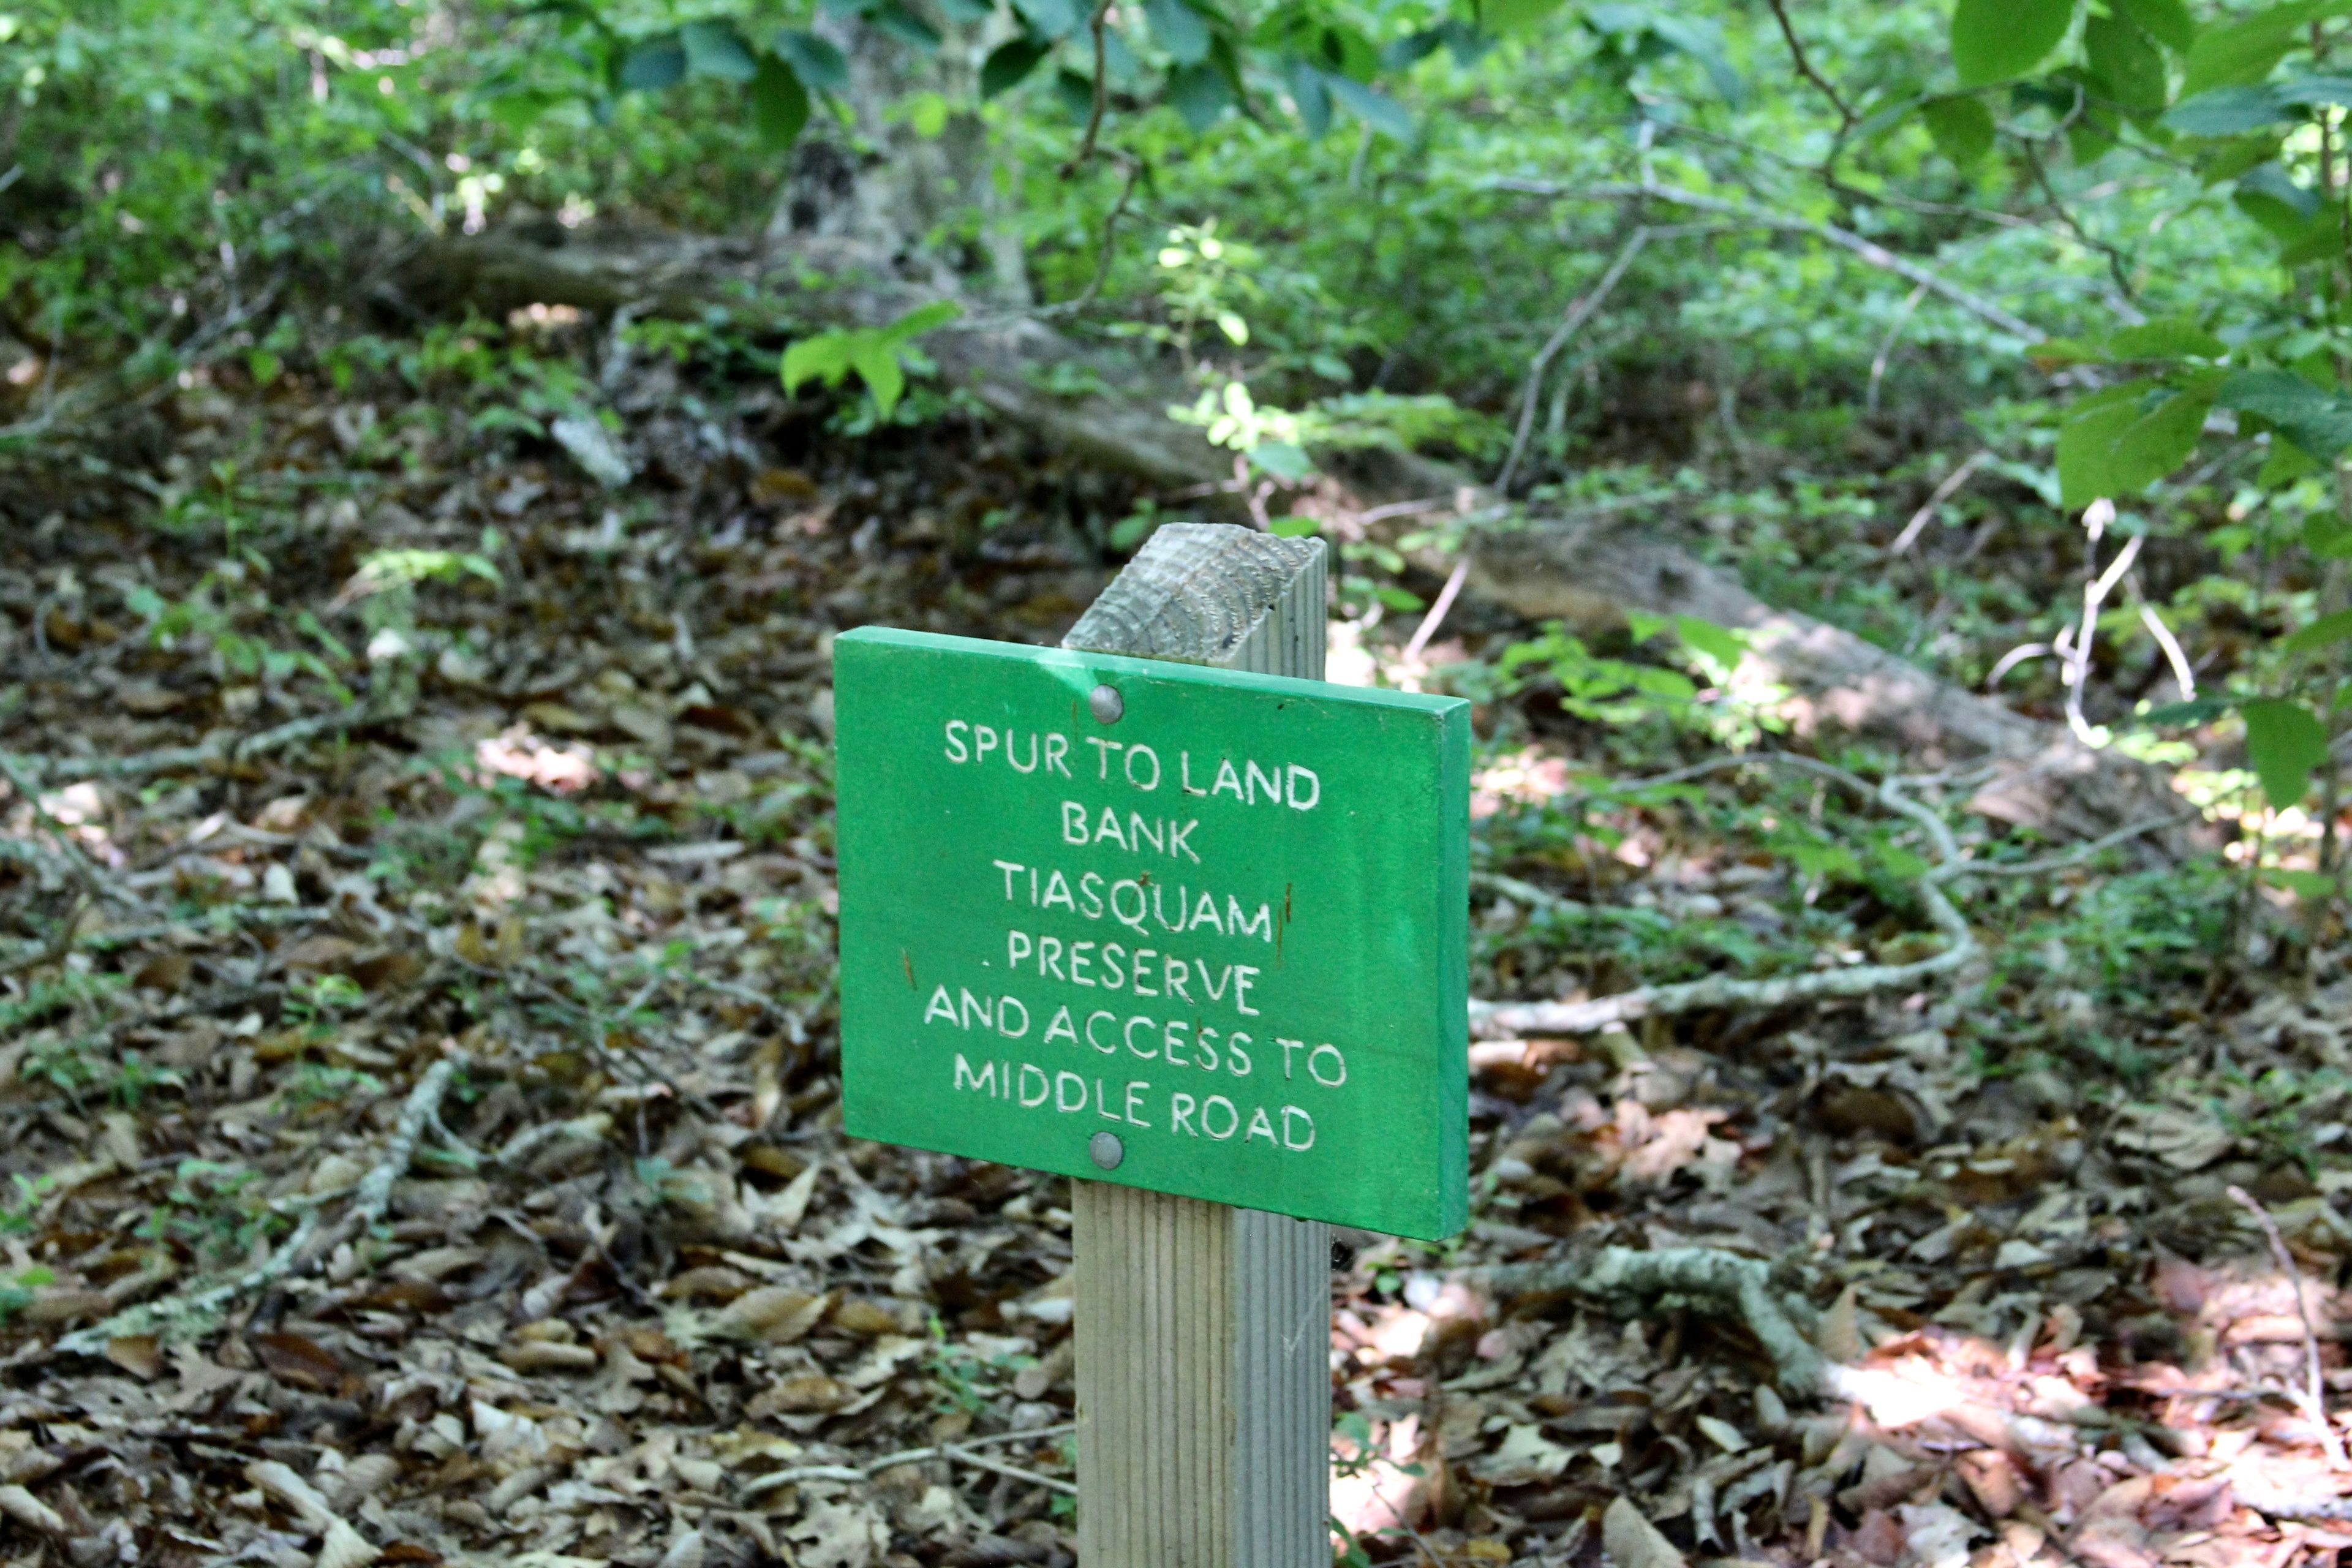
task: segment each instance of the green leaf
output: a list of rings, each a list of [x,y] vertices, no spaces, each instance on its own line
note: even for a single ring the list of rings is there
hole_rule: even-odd
[[[2276,699],[2262,699],[2243,704],[2247,755],[2259,778],[2266,799],[2273,809],[2284,809],[2302,801],[2314,772],[2327,758],[2328,736],[2325,723],[2300,703]]]
[[[1247,456],[1252,464],[1276,478],[1296,483],[1303,483],[1312,479],[1316,470],[1305,449],[1293,443],[1276,441],[1260,442],[1249,449]]]
[[[2305,548],[2315,560],[2326,561],[2352,559],[2352,526],[2348,526],[2336,515],[2315,512],[2305,520],[2302,534]]]
[[[1560,8],[1563,0],[1485,0],[1480,8],[1480,20],[1487,30],[1498,36],[1509,36],[1525,30],[1546,19]]]
[[[2306,899],[2330,897],[2336,891],[2337,879],[2333,875],[2288,868],[2265,868],[2262,874],[2264,881]]]
[[[868,340],[854,345],[851,361],[874,399],[880,417],[886,421],[891,416],[904,391],[905,376],[895,344]]]
[[[1921,119],[1938,151],[1956,166],[1964,170],[1973,167],[1992,149],[1996,132],[1995,121],[1989,108],[1974,96],[1959,96],[1930,100],[1921,107]]]
[[[2235,708],[2234,700],[2227,698],[2203,697],[2155,708],[2143,715],[2140,721],[2148,727],[2183,727],[2202,725]]]
[[[661,34],[636,43],[623,58],[617,79],[621,91],[661,91],[684,79],[688,70],[688,56],[678,32]]]
[[[761,56],[748,90],[756,128],[762,144],[772,152],[790,147],[805,125],[811,111],[810,99],[803,81],[789,63],[774,55]]]
[[[1415,128],[1411,115],[1392,99],[1349,78],[1328,74],[1324,80],[1331,96],[1373,131],[1400,142],[1409,143],[1413,140]]]
[[[1304,129],[1310,139],[1319,139],[1328,131],[1332,117],[1331,100],[1324,72],[1302,60],[1290,61],[1288,75],[1293,99]]]
[[[1076,31],[1085,18],[1073,0],[1013,0],[1014,8],[1026,23],[1031,32],[1046,40],[1058,40]]]
[[[2116,494],[2131,495],[2176,470],[2193,452],[2214,398],[2210,392],[2182,391],[2175,394],[2125,428],[2109,456],[2121,487]]]
[[[2220,359],[2227,354],[2227,346],[2220,338],[2187,318],[2174,317],[2156,320],[2118,331],[2107,340],[2107,353],[2116,361],[2134,361],[2189,358]]]
[[[781,360],[780,374],[783,391],[790,396],[810,379],[822,379],[826,386],[839,385],[850,366],[850,333],[835,331],[794,341],[787,346]]]
[[[2290,117],[2288,109],[2267,86],[2249,85],[2216,88],[2185,100],[2162,116],[2161,125],[2182,134],[2200,137],[2233,136],[2283,121]]]
[[[896,0],[882,0],[866,14],[877,27],[925,54],[935,52],[942,41],[941,35],[931,23]]]
[[[2280,645],[2283,651],[2291,654],[2309,652],[2352,637],[2352,611],[2341,611],[2324,616],[2284,639]]]
[[[1144,0],[1144,10],[1153,38],[1181,65],[1194,65],[1206,58],[1213,40],[1209,27],[1199,13],[1183,0]]]
[[[1170,74],[1165,89],[1165,99],[1195,134],[1208,130],[1235,100],[1223,74],[1213,65],[1205,62],[1180,68]]]
[[[919,136],[928,140],[939,138],[944,132],[951,111],[944,95],[935,91],[921,91],[910,94],[899,102],[907,124]]]
[[[2137,115],[2161,110],[2167,102],[2168,82],[2165,57],[2153,40],[2132,23],[2116,18],[2094,16],[2086,25],[2084,37],[2085,58],[2092,71],[2116,105]]]
[[[678,31],[688,76],[740,82],[752,81],[758,70],[757,59],[732,26],[722,22],[698,21],[684,25]]]
[[[846,59],[834,44],[813,32],[790,28],[777,34],[774,47],[808,88],[834,92],[847,87],[848,76]]]
[[[1744,98],[1744,85],[1729,61],[1711,26],[1705,26],[1680,17],[1661,13],[1651,16],[1647,28],[1654,37],[1702,65],[1717,94],[1729,105],[1738,108]]]
[[[2217,87],[2258,84],[2292,50],[2305,44],[2307,27],[2315,21],[2352,12],[2352,0],[2304,0],[2298,4],[2276,5],[2240,19],[2210,26],[2198,34],[2185,56],[2181,97],[2189,98]]]
[[[1727,671],[1740,663],[1746,650],[1746,640],[1738,633],[1712,622],[1686,615],[1675,616],[1675,626],[1677,636],[1685,647],[1711,660]]]
[[[2193,448],[2212,398],[2208,393],[2175,392],[2148,407],[2142,401],[2158,384],[2143,380],[2078,403],[2060,430],[2056,456],[2063,507],[2073,510],[2101,498],[2118,499],[2133,496],[2178,468]]]
[[[2176,54],[2184,53],[2192,47],[2199,29],[2184,0],[2111,0],[2120,16]]]
[[[2283,245],[2296,243],[2307,236],[2319,206],[2316,194],[2298,184],[2275,164],[2265,164],[2249,172],[2239,180],[2231,196],[2232,203]]]
[[[956,320],[961,315],[961,307],[952,300],[940,300],[919,306],[894,321],[882,330],[894,343],[904,343]]]
[[[2352,443],[2352,400],[2319,389],[2290,371],[2273,369],[2240,371],[2223,381],[2215,398],[2218,405],[2259,416],[2315,459],[2331,460]]]
[[[1024,34],[1000,44],[985,59],[980,74],[980,87],[982,99],[992,99],[1020,84],[1049,55],[1054,46]]]
[[[1957,0],[1950,26],[1951,51],[1962,87],[1978,87],[2025,76],[2049,55],[2064,37],[2073,20],[2074,0]]]

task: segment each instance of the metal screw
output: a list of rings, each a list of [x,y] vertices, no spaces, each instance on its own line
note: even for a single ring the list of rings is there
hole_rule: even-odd
[[[1116,723],[1123,716],[1123,698],[1114,687],[1105,684],[1095,687],[1088,697],[1088,707],[1093,716],[1102,724]]]
[[[1105,1171],[1114,1170],[1122,1163],[1124,1151],[1120,1139],[1115,1134],[1108,1131],[1097,1131],[1089,1139],[1088,1152],[1094,1163]]]

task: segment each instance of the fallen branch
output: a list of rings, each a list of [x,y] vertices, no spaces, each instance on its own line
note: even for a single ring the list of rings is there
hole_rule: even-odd
[[[231,764],[281,749],[320,734],[349,729],[368,721],[373,710],[360,703],[328,714],[306,716],[244,737],[205,741],[195,745],[165,749],[118,758],[22,757],[16,759],[37,781],[52,784],[69,779],[135,779],[202,769],[217,764]]]
[[[98,1355],[114,1340],[152,1334],[166,1336],[191,1324],[207,1320],[228,1305],[312,1263],[336,1243],[360,1234],[381,1221],[388,1208],[393,1187],[407,1172],[425,1128],[436,1118],[439,1105],[465,1058],[452,1052],[437,1060],[411,1090],[384,1154],[354,1188],[356,1202],[326,1247],[311,1247],[320,1226],[316,1207],[304,1214],[291,1237],[260,1263],[225,1281],[131,1308],[59,1339],[54,1348],[59,1352]]]
[[[1938,485],[1918,509],[1889,547],[1887,553],[1890,558],[1898,557],[1906,551],[1932,519],[1937,509],[1956,493],[1978,469],[1991,459],[1990,450],[1980,450],[1954,468]]]
[[[1900,793],[1899,781],[1892,776],[1875,787],[1843,768],[1790,753],[1767,752],[1749,757],[1718,759],[1645,784],[1654,784],[1726,770],[1753,762],[1788,766],[1825,779],[1920,824],[1935,847],[1937,863],[1916,885],[1928,917],[1947,941],[1942,952],[1909,963],[1870,965],[1764,979],[1718,975],[1693,982],[1640,987],[1607,997],[1574,1002],[1505,1003],[1473,1001],[1470,1005],[1470,1033],[1481,1039],[1505,1039],[1532,1035],[1582,1034],[1646,1016],[1722,1007],[1771,1008],[1822,999],[1854,997],[1919,984],[1962,967],[1979,951],[1972,931],[1940,885],[1969,869],[1948,826],[1935,811]]]
[[[2306,1386],[2298,1397],[2307,1418],[2316,1428],[2323,1451],[2331,1468],[2340,1471],[2347,1465],[2343,1440],[2331,1423],[2326,1404],[2326,1385],[2316,1336],[2305,1296],[2303,1277],[2275,1223],[2264,1207],[2243,1188],[2233,1184],[2225,1189],[2228,1196],[2250,1214],[2264,1236],[2274,1258],[2293,1292],[2305,1350]]]
[[[1063,1425],[894,1452],[862,1465],[816,1465],[793,1467],[751,1478],[741,1489],[746,1498],[783,1486],[812,1480],[866,1481],[898,1465],[938,1459],[956,1462],[1074,1496],[1078,1490],[1074,1484],[989,1458],[972,1451],[982,1446],[1058,1436],[1076,1431],[1076,1425]]]
[[[1714,1248],[1691,1247],[1644,1250],[1608,1247],[1594,1253],[1539,1263],[1501,1266],[1474,1272],[1471,1277],[1501,1297],[1568,1292],[1620,1308],[1653,1309],[1661,1302],[1677,1302],[1742,1321],[1774,1364],[1776,1384],[1791,1396],[1813,1397],[1835,1394],[1833,1371],[1796,1321],[1813,1315],[1810,1304],[1775,1290],[1767,1261]]]
[[[1601,201],[1650,199],[1730,218],[1758,227],[1810,235],[1846,249],[1872,266],[1898,275],[2031,344],[2043,342],[2048,334],[1990,300],[1950,281],[1925,266],[1839,226],[1759,209],[1713,196],[1659,184],[1576,186],[1505,176],[1485,182],[1486,188],[1557,199]]]

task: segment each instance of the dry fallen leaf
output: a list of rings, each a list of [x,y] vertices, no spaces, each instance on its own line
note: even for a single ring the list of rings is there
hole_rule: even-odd
[[[0,1513],[33,1530],[53,1536],[62,1536],[68,1533],[68,1525],[61,1516],[21,1485],[0,1485]]]
[[[105,1352],[108,1360],[142,1379],[152,1379],[162,1370],[163,1357],[160,1342],[154,1335],[116,1337],[109,1342]]]
[[[1685,1555],[1622,1495],[1613,1499],[1602,1515],[1603,1545],[1617,1568],[1688,1568]]]
[[[296,1333],[278,1332],[250,1335],[250,1342],[261,1366],[281,1381],[313,1392],[325,1393],[338,1389],[346,1373],[343,1365],[333,1354],[310,1338]]]

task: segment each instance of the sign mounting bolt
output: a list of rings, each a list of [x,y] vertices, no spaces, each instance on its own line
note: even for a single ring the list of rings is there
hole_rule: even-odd
[[[1115,1170],[1122,1162],[1124,1152],[1122,1142],[1116,1134],[1108,1131],[1097,1131],[1090,1139],[1088,1144],[1089,1157],[1097,1167],[1106,1171]]]
[[[1123,699],[1116,689],[1107,684],[1095,686],[1089,695],[1088,701],[1089,711],[1100,723],[1108,724],[1117,722],[1123,715]]]

